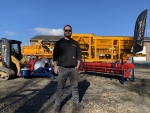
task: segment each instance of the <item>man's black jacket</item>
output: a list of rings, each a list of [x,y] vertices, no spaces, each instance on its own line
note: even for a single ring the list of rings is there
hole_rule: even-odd
[[[73,67],[77,66],[77,61],[80,60],[81,60],[81,49],[79,43],[71,38],[70,40],[66,40],[65,38],[62,38],[56,42],[55,45],[53,55],[53,61],[57,61],[59,63],[56,65],[64,67]]]

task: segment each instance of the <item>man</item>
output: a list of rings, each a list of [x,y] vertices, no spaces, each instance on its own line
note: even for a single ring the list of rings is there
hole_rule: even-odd
[[[56,93],[55,108],[55,113],[59,113],[60,111],[60,107],[61,105],[63,92],[66,81],[69,76],[71,87],[72,87],[73,105],[73,112],[77,112],[79,105],[79,101],[78,84],[78,69],[80,64],[81,58],[81,51],[79,43],[71,38],[72,32],[72,28],[70,25],[66,25],[64,28],[64,38],[62,38],[56,42],[54,49],[53,55],[54,67],[54,71],[57,75],[58,73],[58,84]]]

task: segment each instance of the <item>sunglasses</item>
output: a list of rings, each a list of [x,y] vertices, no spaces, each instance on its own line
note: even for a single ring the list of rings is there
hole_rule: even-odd
[[[71,32],[73,30],[64,30],[65,32],[69,32],[67,31]]]

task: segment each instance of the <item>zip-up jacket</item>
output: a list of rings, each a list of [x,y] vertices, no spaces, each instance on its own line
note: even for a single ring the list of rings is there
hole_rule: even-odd
[[[80,60],[81,60],[81,49],[79,43],[71,38],[70,40],[66,40],[65,38],[62,38],[56,42],[55,45],[53,55],[53,61],[57,61],[59,63],[56,65],[64,67],[76,67],[77,65],[77,61]]]

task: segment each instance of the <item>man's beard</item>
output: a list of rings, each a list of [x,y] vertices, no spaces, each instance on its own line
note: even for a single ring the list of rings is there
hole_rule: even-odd
[[[70,39],[71,37],[71,35],[68,36],[64,35],[66,38]]]

